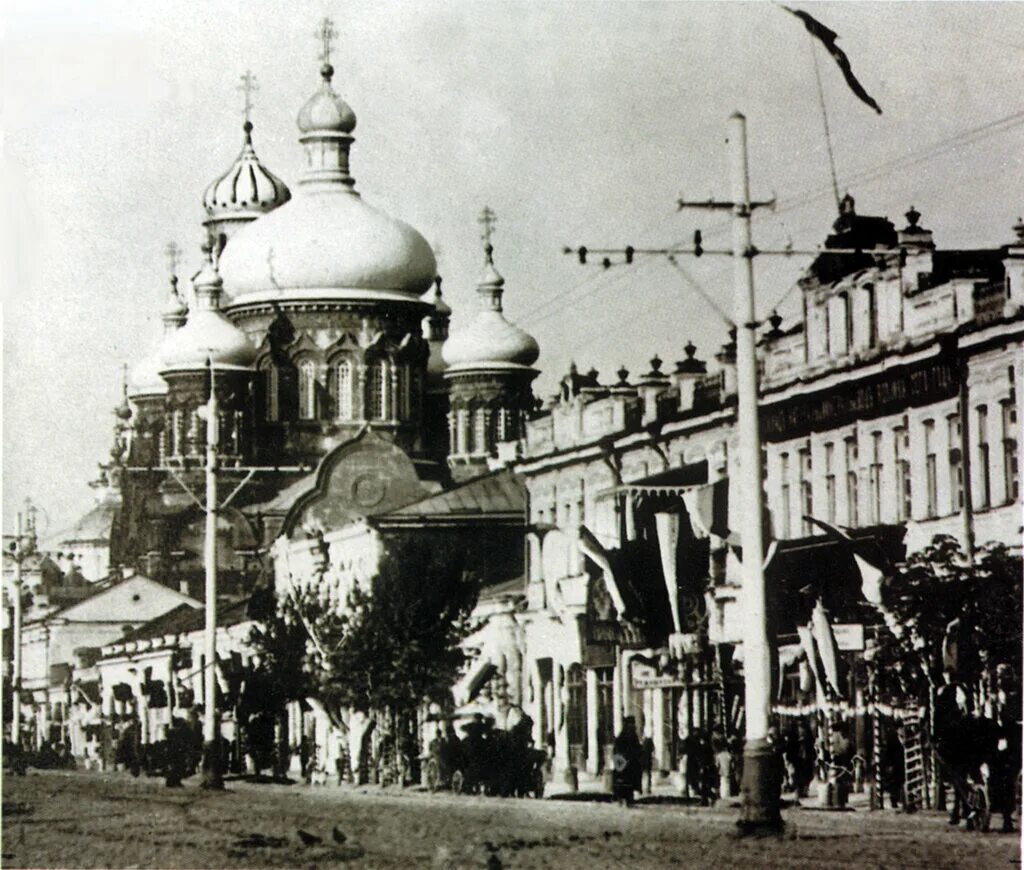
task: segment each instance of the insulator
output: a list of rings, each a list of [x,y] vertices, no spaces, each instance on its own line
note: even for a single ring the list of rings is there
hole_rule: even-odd
[[[610,259],[606,256],[602,261],[602,265],[604,269],[608,269],[612,265]]]
[[[586,265],[587,260],[587,255],[588,251],[585,246],[581,246],[577,252],[579,259],[580,264]]]
[[[694,233],[693,239],[694,249],[694,256],[699,257],[703,254],[702,239],[702,235],[701,230],[697,229]]]
[[[625,262],[628,264],[632,264],[634,255],[634,248],[631,246],[626,246],[624,253],[625,253]]]

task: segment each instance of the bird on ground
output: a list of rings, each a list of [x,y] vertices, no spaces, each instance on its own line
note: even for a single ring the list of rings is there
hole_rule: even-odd
[[[339,844],[345,843],[347,839],[347,835],[343,833],[337,825],[332,829],[332,837],[334,841]]]
[[[302,843],[307,847],[316,845],[322,843],[322,838],[314,834],[308,832],[301,829],[297,829],[297,834]]]

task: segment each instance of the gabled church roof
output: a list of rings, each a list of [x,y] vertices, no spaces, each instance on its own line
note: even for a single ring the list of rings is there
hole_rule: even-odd
[[[525,518],[526,504],[526,489],[519,477],[509,470],[503,469],[470,480],[456,487],[417,501],[377,518],[377,525],[404,524],[411,522],[424,522],[483,518],[506,519]]]

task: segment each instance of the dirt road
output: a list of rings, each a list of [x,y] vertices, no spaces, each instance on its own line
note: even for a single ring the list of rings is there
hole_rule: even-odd
[[[653,803],[625,810],[606,803],[552,799],[540,801],[466,797],[407,791],[231,783],[226,793],[204,793],[190,780],[182,790],[165,789],[159,780],[132,779],[121,774],[32,772],[26,777],[3,777],[3,867],[216,868],[240,867],[489,868],[635,868],[684,867],[745,868],[1000,868],[1020,864],[1017,836],[975,834],[949,827],[939,814],[901,815],[890,811],[834,813],[797,809],[786,812],[787,831],[779,838],[740,839],[735,836],[736,811]]]

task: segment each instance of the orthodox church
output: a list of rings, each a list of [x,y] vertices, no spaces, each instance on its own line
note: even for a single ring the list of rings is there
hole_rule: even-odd
[[[223,492],[239,489],[218,517],[220,592],[241,595],[266,575],[265,549],[281,535],[303,538],[361,517],[384,514],[487,472],[495,462],[497,443],[518,440],[534,401],[531,391],[539,349],[533,338],[507,321],[501,309],[504,280],[495,267],[491,237],[493,213],[485,209],[485,263],[478,289],[482,307],[464,330],[449,336],[450,307],[444,301],[434,253],[420,232],[363,200],[349,166],[357,115],[333,87],[334,70],[324,52],[318,88],[297,113],[298,141],[305,155],[305,171],[291,188],[260,161],[253,144],[253,124],[245,120],[241,153],[227,171],[208,186],[202,198],[206,236],[201,270],[192,278],[193,298],[187,303],[174,273],[161,314],[164,335],[131,371],[116,419],[115,447],[102,472],[102,502],[107,525],[93,536],[107,540],[117,560],[186,593],[201,595],[203,523],[201,500],[207,424],[204,408],[212,388],[219,403],[219,475]]]

